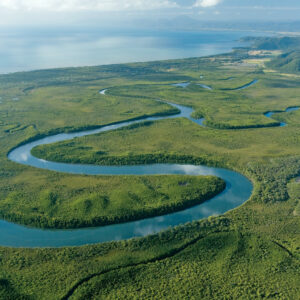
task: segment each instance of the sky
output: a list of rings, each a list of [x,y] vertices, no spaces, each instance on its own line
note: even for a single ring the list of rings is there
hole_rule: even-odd
[[[0,29],[4,27],[21,26],[38,26],[49,25],[56,26],[78,24],[102,25],[105,26],[119,26],[123,23],[143,26],[143,23],[160,20],[172,20],[190,18],[202,21],[208,20],[217,22],[222,21],[246,20],[253,21],[287,21],[300,20],[300,0],[242,0],[0,0]]]

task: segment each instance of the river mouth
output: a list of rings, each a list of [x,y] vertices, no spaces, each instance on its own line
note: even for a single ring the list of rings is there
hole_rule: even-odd
[[[60,141],[69,140],[74,138],[113,130],[144,121],[154,121],[173,118],[185,117],[201,126],[204,119],[197,120],[191,117],[193,108],[166,102],[170,105],[178,109],[181,113],[171,116],[147,117],[137,120],[127,121],[94,129],[77,132],[57,134],[40,139],[15,148],[8,155],[9,159],[18,163],[38,168],[74,174],[97,175],[165,175],[178,174],[195,176],[202,175],[212,175],[223,179],[226,183],[226,189],[215,197],[203,203],[181,211],[161,216],[149,218],[131,222],[92,228],[65,230],[58,229],[54,230],[32,228],[5,221],[0,221],[1,241],[1,246],[22,247],[54,247],[77,246],[140,237],[159,232],[168,228],[205,218],[222,214],[243,204],[251,195],[253,187],[251,182],[244,176],[236,172],[225,169],[191,164],[162,164],[119,166],[106,166],[71,164],[48,161],[34,157],[30,152],[34,147]]]

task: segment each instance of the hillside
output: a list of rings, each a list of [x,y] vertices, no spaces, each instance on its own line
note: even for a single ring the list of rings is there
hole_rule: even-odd
[[[284,37],[247,37],[242,39],[243,42],[249,42],[252,44],[252,48],[259,50],[281,50],[285,51],[296,50],[300,49],[300,37],[291,37],[288,36]]]
[[[284,72],[291,73],[299,73],[300,71],[300,51],[294,51],[286,53],[280,55],[269,62],[267,64],[268,67]]]

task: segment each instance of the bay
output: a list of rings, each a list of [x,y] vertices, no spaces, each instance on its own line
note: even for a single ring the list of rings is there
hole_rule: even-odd
[[[233,47],[244,46],[238,39],[254,34],[243,31],[206,31],[192,32],[188,31],[146,30],[110,30],[98,28],[82,29],[75,28],[59,29],[44,28],[40,29],[32,29],[0,30],[0,73],[5,73],[62,67],[71,67],[123,63],[181,58],[205,56],[218,54],[231,51]]]

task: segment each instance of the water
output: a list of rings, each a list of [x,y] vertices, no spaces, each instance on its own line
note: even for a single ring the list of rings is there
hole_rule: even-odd
[[[250,87],[258,82],[258,81],[259,80],[255,79],[249,83],[246,84],[242,86],[235,89],[236,90],[242,90],[247,88]]]
[[[99,94],[104,95],[106,94],[107,89],[102,89],[104,90],[100,90],[99,93]]]
[[[213,90],[213,88],[204,84],[198,84],[196,85],[200,86],[205,89],[212,90]]]
[[[299,110],[300,107],[289,107],[291,108],[288,108],[284,111],[286,112],[290,112]]]
[[[190,82],[184,82],[182,83],[175,83],[170,85],[172,86],[184,88],[188,87],[190,84]]]
[[[0,73],[59,67],[107,64],[168,59],[205,56],[228,52],[234,47],[245,45],[237,41],[242,37],[252,35],[248,32],[216,31],[184,32],[174,31],[127,30],[125,31],[119,30],[104,30],[100,28],[90,29],[35,29],[16,29],[12,31],[0,29],[0,54],[1,58]]]
[[[39,31],[35,29],[31,30],[0,31],[0,54],[2,59],[0,67],[0,73],[59,67],[107,64],[205,56],[228,52],[234,47],[244,46],[237,41],[242,37],[252,35],[248,32],[221,32],[213,31],[191,32],[157,31],[118,31],[84,30],[78,31],[61,29],[57,31],[44,29]],[[183,211],[163,216],[132,222],[96,228],[69,230],[46,230],[31,228],[0,220],[1,245],[19,247],[49,247],[76,246],[141,236],[158,232],[169,227],[223,213],[240,205],[250,197],[252,190],[252,185],[249,180],[240,174],[229,170],[202,166],[171,164],[163,164],[119,167],[113,166],[76,165],[50,162],[35,158],[30,154],[30,150],[36,145],[45,144],[77,137],[116,129],[140,121],[134,121],[107,126],[100,129],[48,137],[20,147],[10,153],[9,158],[16,162],[54,171],[93,175],[100,174],[112,175],[133,174],[137,175],[172,174],[207,175],[214,175],[224,179],[227,186],[225,191],[205,203]],[[190,108],[171,104],[182,111],[179,115],[170,117],[185,117],[202,126],[204,119],[195,120],[189,116],[193,110]],[[165,117],[146,119],[155,121]],[[104,96],[106,90],[99,91]]]
[[[140,120],[124,122],[118,124],[110,125],[97,129],[73,133],[59,134],[45,138],[26,144],[15,149],[9,153],[9,159],[19,163],[49,170],[79,174],[98,175],[96,174],[109,175],[141,175],[170,174],[205,175],[213,175],[224,179],[226,183],[226,189],[221,193],[210,200],[186,210],[162,216],[126,223],[94,228],[71,230],[46,230],[30,228],[5,221],[0,221],[0,225],[1,239],[0,244],[3,246],[26,247],[50,247],[73,246],[125,239],[142,236],[158,232],[169,227],[204,218],[209,216],[222,214],[240,205],[250,197],[252,190],[252,184],[247,178],[236,172],[224,169],[203,166],[172,164],[161,164],[130,166],[105,166],[70,164],[46,161],[35,157],[31,155],[31,149],[36,146],[71,139],[73,138],[117,129],[128,125],[146,120],[157,120],[169,118],[185,117],[196,123],[201,125],[201,120],[195,120],[189,116],[193,112],[192,108],[169,103],[180,110],[180,114],[164,117],[151,117]]]
[[[242,204],[251,196],[252,186],[248,179],[238,173],[223,169],[214,168],[210,168],[202,166],[167,164],[152,165],[115,167],[98,167],[110,174],[119,174],[123,173],[130,174],[178,174],[201,175],[214,175],[224,179],[227,185],[226,190],[212,199],[200,205],[172,214],[126,223],[94,228],[71,230],[46,230],[30,228],[1,220],[0,225],[1,239],[0,243],[2,246],[23,247],[49,247],[78,246],[88,244],[139,237],[158,232],[169,227],[204,218],[213,215],[219,215]],[[82,166],[82,172],[85,172],[85,166]]]
[[[189,82],[183,82],[181,83],[175,83],[170,85],[172,86],[184,88],[188,87],[191,83]],[[211,87],[204,84],[196,84],[196,85],[200,86],[205,89],[212,90],[214,90]]]
[[[264,117],[265,116],[269,118],[273,118],[272,117],[275,113],[290,112],[299,110],[300,107],[294,106],[296,107],[290,107],[288,108],[284,111],[271,111],[264,113]],[[282,127],[286,126],[287,124],[285,122],[281,122],[279,126]]]

